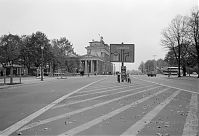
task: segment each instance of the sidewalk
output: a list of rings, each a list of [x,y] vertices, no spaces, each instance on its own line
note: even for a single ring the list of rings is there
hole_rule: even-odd
[[[178,77],[178,75],[171,75],[169,78],[168,75],[161,75],[158,77],[161,77],[169,79],[182,80],[196,80],[197,81],[198,80],[199,82],[199,78],[197,78],[197,75],[190,74],[192,75],[188,76],[190,75]]]
[[[36,78],[35,76],[29,77],[22,77],[21,80],[21,84],[20,81],[19,77],[17,77],[13,78],[13,83],[15,84],[9,85],[10,81],[10,79],[8,76],[6,79],[6,83],[7,83],[9,84],[4,84],[4,79],[2,78],[0,78],[0,89],[2,89],[12,87],[20,86],[28,84],[42,83],[43,82],[54,80],[61,80],[73,78],[86,78],[89,76],[84,75],[86,76],[81,77],[83,76],[64,76],[61,78],[60,76],[56,76],[52,77],[45,76],[43,81],[42,82],[40,78]],[[91,75],[88,77],[95,77],[97,76]]]
[[[193,80],[199,81],[198,78],[199,80],[199,78],[196,77],[198,76],[182,76],[180,77],[168,77],[168,79],[182,80]]]
[[[9,85],[10,81],[10,79],[8,76],[6,79],[6,83],[8,84],[4,84],[4,80],[2,77],[0,80],[0,89],[2,89],[12,87],[21,86],[27,84],[39,83],[44,82],[55,79],[57,79],[57,77],[44,77],[44,81],[41,81],[41,79],[37,78],[34,76],[30,77],[22,77],[21,80],[21,84],[20,81],[19,77],[14,77],[13,79],[13,83],[15,84]]]

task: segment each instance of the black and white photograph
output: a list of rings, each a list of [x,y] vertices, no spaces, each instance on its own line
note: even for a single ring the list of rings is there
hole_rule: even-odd
[[[199,0],[193,0],[0,0],[0,136],[124,136],[199,136]]]

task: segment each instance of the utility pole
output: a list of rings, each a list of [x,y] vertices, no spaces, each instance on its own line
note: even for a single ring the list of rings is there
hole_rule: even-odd
[[[41,52],[42,50],[41,54],[42,58],[41,67],[41,81],[43,81],[43,75],[44,77],[43,68],[43,64],[44,58],[43,53],[44,55],[43,51],[44,49],[44,45],[41,45]]]

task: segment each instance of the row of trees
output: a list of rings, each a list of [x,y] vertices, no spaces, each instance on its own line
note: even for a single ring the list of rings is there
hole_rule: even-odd
[[[198,77],[199,78],[199,28],[199,11],[196,7],[196,9],[193,9],[190,16],[185,16],[179,15],[174,18],[171,22],[169,26],[162,31],[161,45],[166,48],[168,49],[168,53],[166,54],[165,61],[171,66],[178,66],[179,71],[181,67],[183,71],[183,76],[186,76],[187,67],[197,69]],[[179,75],[177,76],[180,76],[180,72]]]
[[[41,51],[42,51],[41,47],[44,47],[43,52],[43,56],[44,66],[45,66],[49,65],[53,67],[53,71],[56,69],[65,67],[67,71],[72,72],[74,69],[79,67],[79,62],[78,57],[75,57],[71,59],[71,55],[76,56],[78,55],[74,52],[73,45],[64,37],[59,38],[61,39],[57,39],[49,40],[45,34],[39,31],[37,31],[37,32],[30,35],[25,35],[21,36],[10,34],[1,36],[0,39],[0,62],[2,66],[17,64],[21,65],[28,69],[28,73],[31,74],[31,68],[36,67],[40,67],[42,62],[42,55]]]
[[[140,69],[138,70],[142,72],[140,73],[145,73],[146,75],[147,72],[156,70],[158,74],[159,73],[162,73],[162,68],[169,66],[167,65],[169,64],[162,59],[158,59],[157,62],[154,58],[154,60],[148,60],[145,62],[141,62],[141,63],[138,69]]]
[[[146,73],[147,71],[151,71],[155,69],[154,66],[155,66],[158,72],[161,72],[161,68],[163,67],[172,66],[178,66],[180,72],[181,67],[183,71],[183,76],[186,76],[187,71],[189,73],[194,71],[198,73],[198,79],[199,77],[199,10],[197,9],[193,9],[190,16],[183,16],[179,15],[174,18],[171,22],[169,26],[162,31],[161,46],[168,49],[168,51],[164,59],[165,60],[160,59],[156,61],[154,60],[148,60],[144,63],[145,62],[141,62],[139,69],[142,73]],[[181,76],[179,71],[179,76]]]

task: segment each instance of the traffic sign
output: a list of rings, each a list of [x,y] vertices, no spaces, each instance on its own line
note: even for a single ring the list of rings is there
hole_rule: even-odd
[[[129,62],[133,63],[134,61],[134,44],[110,44],[110,58],[111,62]]]

